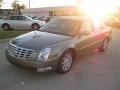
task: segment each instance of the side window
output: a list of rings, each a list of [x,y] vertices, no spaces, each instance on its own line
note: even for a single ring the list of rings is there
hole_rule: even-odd
[[[105,29],[107,27],[102,23],[98,23],[100,24],[95,24],[94,26],[94,30],[97,31],[101,31]]]
[[[12,16],[11,15],[10,20],[19,20],[18,16]]]
[[[19,16],[19,20],[26,20],[27,18],[23,16]]]
[[[87,22],[83,22],[81,29],[81,32],[87,32],[92,33],[93,31],[93,27],[92,23],[88,21],[89,22],[85,21]]]
[[[6,16],[2,19],[6,20],[10,20],[10,16]]]

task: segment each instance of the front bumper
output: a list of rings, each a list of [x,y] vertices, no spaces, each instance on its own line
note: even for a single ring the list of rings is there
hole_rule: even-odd
[[[5,55],[7,59],[10,63],[17,64],[18,65],[27,67],[36,69],[38,71],[43,72],[45,67],[45,71],[48,67],[49,70],[51,66],[51,69],[56,69],[58,62],[58,60],[57,59],[49,60],[45,62],[41,62],[33,60],[30,60],[30,58],[28,59],[22,59],[13,57],[9,54],[7,50],[6,49]]]

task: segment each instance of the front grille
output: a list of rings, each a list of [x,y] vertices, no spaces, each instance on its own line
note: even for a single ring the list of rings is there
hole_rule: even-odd
[[[23,48],[16,46],[10,43],[8,46],[8,51],[10,55],[14,57],[23,59],[27,59],[33,54],[34,50]]]

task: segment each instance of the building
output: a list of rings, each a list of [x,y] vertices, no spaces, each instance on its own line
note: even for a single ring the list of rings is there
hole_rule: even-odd
[[[56,7],[50,7],[38,8],[34,8],[22,10],[22,14],[32,16],[65,16],[68,15],[66,16],[71,15],[77,15],[78,14],[77,9],[78,11],[77,7],[73,6],[58,6]]]
[[[14,15],[12,14],[14,14],[14,10],[12,9],[0,9],[0,16]]]

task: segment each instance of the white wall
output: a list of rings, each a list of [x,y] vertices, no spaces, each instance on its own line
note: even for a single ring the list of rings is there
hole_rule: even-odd
[[[49,12],[29,12],[31,13],[27,12],[29,13],[25,12],[27,13],[23,13],[23,15],[32,16],[49,16]]]

